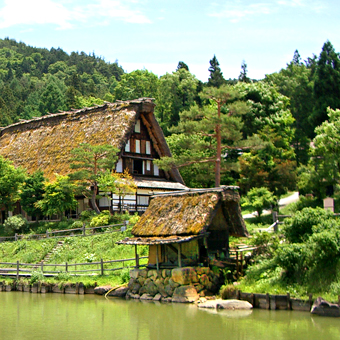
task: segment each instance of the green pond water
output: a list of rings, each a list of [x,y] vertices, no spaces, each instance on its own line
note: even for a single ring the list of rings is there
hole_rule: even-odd
[[[160,339],[164,340],[173,339],[185,340],[190,339],[200,340],[207,339],[257,340],[262,339],[271,340],[290,339],[326,340],[340,339],[340,319],[313,316],[305,312],[255,310],[251,311],[214,311],[202,310],[193,305],[175,304],[166,304],[118,299],[89,295],[33,294],[18,292],[1,292],[0,297],[0,340],[33,340],[96,339]]]

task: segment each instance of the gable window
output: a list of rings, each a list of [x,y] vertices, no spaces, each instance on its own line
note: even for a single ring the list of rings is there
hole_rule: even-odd
[[[157,165],[155,163],[154,165],[154,176],[159,176],[159,169]]]
[[[150,141],[146,141],[146,154],[150,155],[151,153],[151,142]]]
[[[140,133],[141,131],[141,124],[140,119],[138,119],[135,125],[135,129],[133,130],[137,133]]]
[[[119,159],[119,160],[116,165],[116,172],[118,173],[122,173],[123,171],[123,163],[122,159]]]
[[[135,151],[136,153],[140,153],[141,151],[140,145],[141,146],[140,140],[135,140]]]
[[[125,152],[130,152],[130,140],[128,140],[125,146]]]
[[[144,174],[144,164],[143,160],[138,159],[134,159],[136,160],[133,160],[133,174],[140,174],[140,175]]]

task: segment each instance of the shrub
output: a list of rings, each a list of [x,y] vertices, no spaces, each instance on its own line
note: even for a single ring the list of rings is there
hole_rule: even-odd
[[[107,210],[104,211],[100,213],[100,214],[93,217],[90,223],[90,227],[96,227],[108,225],[110,224],[111,215],[109,211]]]
[[[15,234],[16,233],[24,232],[27,227],[27,220],[20,215],[14,215],[16,216],[12,216],[6,219],[4,223],[4,230],[6,234],[10,236]]]
[[[303,241],[307,239],[309,235],[311,235],[313,231],[313,227],[318,225],[325,221],[333,218],[333,214],[331,211],[327,210],[318,207],[314,209],[312,208],[305,208],[301,211],[297,212],[293,217],[285,220],[285,225],[283,230],[286,237],[291,243],[298,243]]]

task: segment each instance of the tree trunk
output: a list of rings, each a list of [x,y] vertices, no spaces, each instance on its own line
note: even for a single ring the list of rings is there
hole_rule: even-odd
[[[216,134],[217,148],[216,156],[215,171],[215,187],[219,187],[220,185],[220,179],[221,159],[221,139],[220,122],[217,123],[215,130]],[[221,105],[220,101],[217,102],[218,108],[218,120],[220,120],[221,114]]]
[[[97,186],[95,185],[93,185],[93,188],[91,198],[91,203],[92,207],[98,215],[99,213],[100,215],[100,211],[97,205],[96,199],[97,191]]]

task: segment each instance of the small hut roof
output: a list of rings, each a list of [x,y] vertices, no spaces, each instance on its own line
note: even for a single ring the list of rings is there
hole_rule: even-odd
[[[12,160],[15,166],[22,166],[30,173],[40,169],[44,172],[45,177],[50,180],[54,178],[56,173],[64,176],[70,172],[69,162],[70,156],[70,151],[81,143],[88,143],[94,145],[111,144],[120,150],[124,150],[125,145],[130,137],[137,119],[141,118],[146,125],[158,153],[159,157],[171,155],[162,131],[153,114],[155,105],[151,98],[141,98],[135,100],[105,104],[94,107],[47,115],[27,121],[22,121],[0,129],[0,154],[6,158]],[[170,179],[180,183],[184,183],[177,169],[173,169],[170,173]]]
[[[247,236],[248,234],[241,213],[239,202],[240,198],[236,187],[221,187],[221,188],[201,190],[187,190],[182,192],[162,194],[153,197],[148,208],[137,223],[132,230],[132,234],[136,237],[166,237],[175,235],[179,236],[198,235],[204,234],[209,231],[209,227],[220,208],[223,213],[230,235],[237,236]]]
[[[117,244],[138,245],[145,245],[162,244],[183,243],[191,241],[195,239],[201,238],[209,234],[207,233],[205,234],[186,236],[176,236],[178,235],[163,237],[142,237],[126,238],[122,240],[117,242]]]

